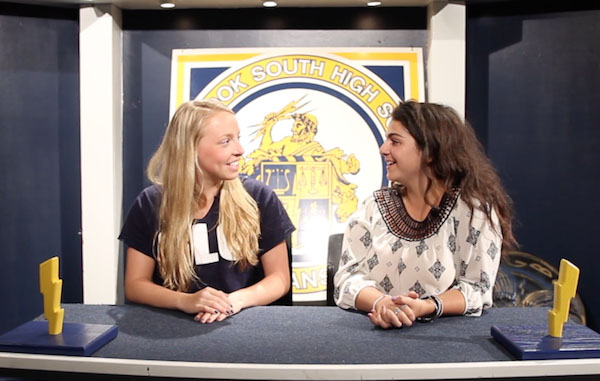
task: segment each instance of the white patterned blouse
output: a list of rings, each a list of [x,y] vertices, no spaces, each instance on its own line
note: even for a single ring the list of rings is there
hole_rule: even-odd
[[[440,294],[451,288],[459,289],[466,301],[465,315],[479,316],[484,308],[492,306],[492,291],[499,265],[502,239],[496,212],[492,211],[493,227],[489,222],[477,202],[473,214],[460,196],[460,189],[455,188],[445,194],[438,208],[434,208],[423,222],[413,220],[407,213],[398,191],[392,188],[386,188],[376,191],[362,203],[361,207],[350,220],[345,231],[339,267],[334,279],[334,298],[338,306],[346,309],[355,307],[355,298],[364,287],[373,286],[385,294],[395,296],[415,290],[421,297]]]

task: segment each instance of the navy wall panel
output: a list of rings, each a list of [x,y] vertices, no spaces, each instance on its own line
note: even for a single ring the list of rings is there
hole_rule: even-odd
[[[38,264],[53,256],[60,256],[64,303],[82,301],[80,215],[79,103],[78,11],[41,7],[6,5],[0,5],[0,115],[0,216],[0,243],[0,298],[2,305],[0,316],[0,334],[40,314],[43,310],[38,278]]]
[[[600,184],[600,43],[600,7],[585,9],[555,5],[549,9],[546,4],[521,6],[517,2],[469,6],[467,18],[467,117],[477,130],[515,203],[517,219],[516,232],[523,251],[537,255],[558,268],[561,257],[569,259],[581,269],[579,292],[585,304],[589,327],[600,330],[600,306],[596,301],[600,281],[595,272],[600,265],[598,250],[598,223],[596,219],[600,212],[600,199],[597,195]]]

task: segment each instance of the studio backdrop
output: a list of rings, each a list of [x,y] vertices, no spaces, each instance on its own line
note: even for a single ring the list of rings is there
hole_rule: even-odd
[[[328,235],[343,231],[350,215],[357,210],[360,202],[376,189],[387,184],[385,164],[379,152],[393,108],[401,101],[409,99],[424,101],[422,48],[249,48],[227,49],[173,49],[172,56],[170,103],[170,117],[181,103],[193,99],[216,98],[234,110],[238,119],[245,154],[240,164],[240,172],[268,184],[279,197],[297,229],[292,237],[293,271],[292,278],[294,302],[325,300]]]

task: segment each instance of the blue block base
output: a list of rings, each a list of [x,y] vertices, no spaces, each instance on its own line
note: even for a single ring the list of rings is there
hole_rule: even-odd
[[[89,356],[116,337],[118,332],[118,327],[115,325],[107,325],[76,323],[64,323],[62,333],[57,335],[50,335],[48,332],[48,321],[30,321],[0,336],[0,351],[9,352],[85,356]]]
[[[563,338],[556,338],[548,335],[548,325],[510,326],[497,326],[493,325],[491,328],[491,335],[519,360],[566,359],[595,358],[600,358],[600,335],[594,331],[583,325],[567,323],[563,328]]]

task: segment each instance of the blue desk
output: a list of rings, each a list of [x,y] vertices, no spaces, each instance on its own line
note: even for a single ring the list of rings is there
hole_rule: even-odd
[[[119,335],[91,357],[57,356],[9,353],[0,353],[0,372],[12,369],[136,376],[225,379],[461,379],[503,377],[588,376],[600,374],[600,359],[528,361],[515,361],[509,353],[491,338],[490,325],[524,325],[546,320],[547,308],[502,308],[487,310],[481,318],[459,317],[446,317],[429,324],[417,323],[411,328],[384,330],[373,327],[366,315],[325,306],[263,307],[250,308],[222,322],[205,325],[194,322],[191,316],[179,312],[134,305],[110,306],[64,304],[66,321],[99,324],[118,324]]]

